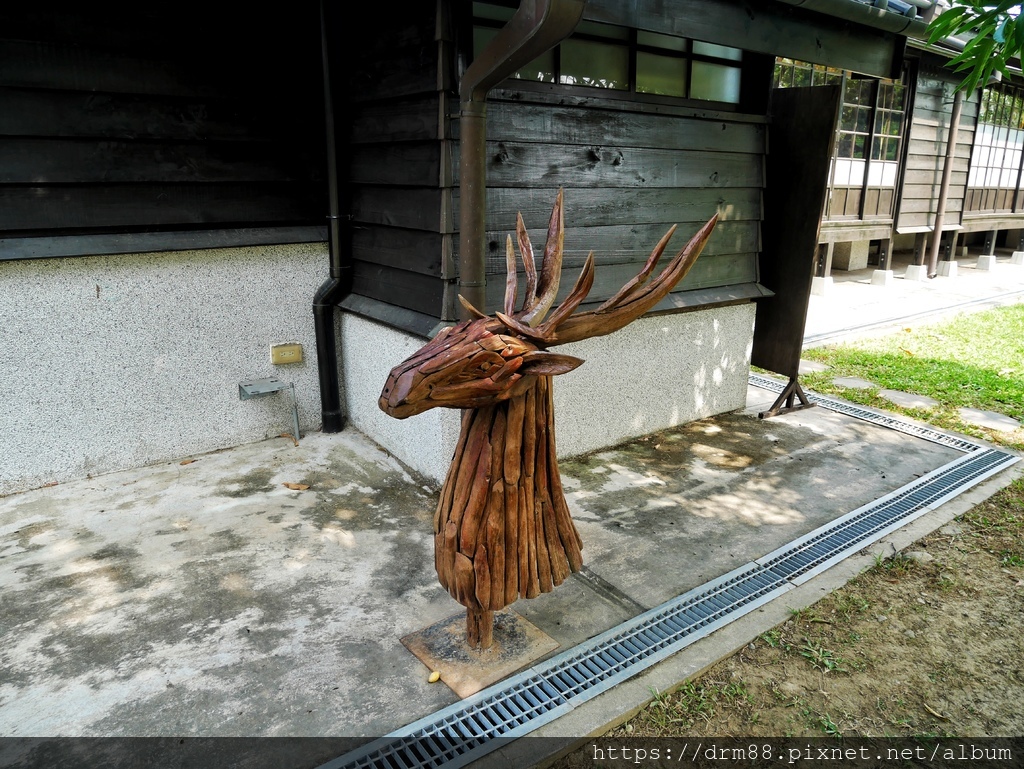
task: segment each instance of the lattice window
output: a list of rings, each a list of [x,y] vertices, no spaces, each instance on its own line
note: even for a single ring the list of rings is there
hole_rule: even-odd
[[[579,24],[572,36],[515,73],[514,78],[527,81],[606,89],[653,96],[736,104],[740,103],[743,52],[739,49],[668,35],[585,21]],[[479,52],[488,43],[514,12],[512,8],[480,2],[474,4],[474,53]]]
[[[1020,211],[1022,154],[1024,147],[1024,91],[1009,86],[997,85],[983,91],[972,153],[965,206],[967,211]]]
[[[842,103],[829,179],[829,194],[825,217],[830,220],[853,219],[887,219],[892,217],[903,140],[906,87],[903,82],[860,78],[832,68],[781,58],[776,61],[774,82],[776,87],[802,87],[838,84],[842,89]]]

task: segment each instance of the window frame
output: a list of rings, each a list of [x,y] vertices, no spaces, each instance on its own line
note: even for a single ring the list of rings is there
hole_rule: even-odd
[[[1024,89],[1004,82],[983,88],[980,100],[965,193],[964,214],[1003,213],[1019,213],[1024,207],[1024,95]],[[1011,174],[1015,182],[1011,185],[1001,184],[1006,173]],[[1004,159],[1008,153],[1016,156],[1015,162],[1007,164]],[[992,102],[997,95],[1001,96],[997,105],[993,108]],[[994,164],[993,159],[998,154],[1001,162]],[[994,174],[997,184],[988,184]],[[992,141],[983,141],[983,137],[990,137]],[[982,176],[978,185],[978,174]]]
[[[721,111],[742,111],[746,55],[745,51],[714,43],[706,43],[737,52],[738,58],[720,57],[694,51],[694,44],[707,42],[663,33],[605,24],[598,22],[585,21],[565,42],[578,41],[623,45],[628,55],[628,85],[624,89],[562,82],[562,43],[551,49],[554,67],[553,80],[545,80],[514,77],[509,80],[528,89],[555,90],[592,98],[599,94],[615,99],[710,108]],[[685,89],[686,96],[675,96],[638,90],[638,57],[640,53],[687,61]],[[692,96],[695,62],[723,66],[737,71],[738,85],[735,101],[704,99]],[[514,9],[494,2],[474,2],[472,20],[475,56],[476,30],[480,28],[500,29],[505,22],[497,18],[477,15],[476,10],[479,5],[510,11]],[[643,32],[682,41],[684,50],[659,47],[639,40]],[[606,26],[609,30],[621,30],[623,34],[604,36],[594,31]]]
[[[878,222],[894,220],[908,122],[909,90],[906,73],[897,81],[855,76],[852,72],[780,57],[776,59],[773,87],[811,87],[819,85],[838,85],[841,89],[840,115],[837,123],[827,186],[828,192],[823,220],[832,222],[847,221]],[[859,171],[862,177],[858,184],[838,183],[840,161],[850,161],[852,171],[855,160],[864,162]],[[872,163],[894,164],[891,183],[872,184]],[[892,121],[880,122],[880,116],[900,114],[895,134],[884,129],[892,127]],[[881,149],[895,143],[895,160],[886,160]],[[866,114],[866,130],[860,129],[860,118]],[[849,154],[841,154],[848,137],[850,150]],[[894,106],[898,92],[900,104],[898,109]],[[861,149],[857,147],[857,138],[863,139]],[[859,92],[855,99],[852,95],[854,90]],[[847,115],[854,117],[847,122]]]

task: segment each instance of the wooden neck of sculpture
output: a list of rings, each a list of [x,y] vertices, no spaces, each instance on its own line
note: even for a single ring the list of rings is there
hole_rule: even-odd
[[[523,394],[490,406],[465,411],[459,440],[434,518],[435,563],[440,582],[469,612],[470,645],[489,646],[489,638],[473,640],[474,613],[484,626],[480,632],[490,634],[491,614],[522,597],[532,598],[549,591],[582,566],[581,541],[569,514],[557,468],[550,376],[540,376]]]

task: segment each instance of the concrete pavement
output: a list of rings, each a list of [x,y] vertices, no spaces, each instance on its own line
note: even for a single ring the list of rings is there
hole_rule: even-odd
[[[888,285],[874,285],[871,281],[875,267],[849,272],[833,271],[833,284],[824,295],[810,296],[805,334],[805,346],[814,346],[870,334],[884,333],[895,327],[931,322],[957,313],[1024,301],[1024,265],[1011,264],[1012,250],[998,249],[994,266],[991,270],[978,269],[979,255],[976,250],[957,260],[958,269],[955,277],[939,277],[917,281],[903,278],[912,259],[910,254],[898,251],[893,258],[893,277]]]
[[[327,736],[369,738],[390,732],[457,700],[447,686],[427,683],[427,672],[398,639],[463,610],[436,584],[429,537],[436,490],[353,430],[336,435],[311,434],[297,446],[280,439],[0,498],[0,736]],[[552,593],[512,607],[566,648],[775,548],[946,463],[957,451],[819,408],[757,420],[776,395],[751,386],[747,408],[562,464],[563,482],[584,543],[585,569]],[[650,687],[666,689],[720,658],[871,563],[867,555],[850,559],[788,594],[785,605],[769,604],[538,731],[540,735],[586,735],[624,718],[650,696]],[[959,514],[1009,480],[1009,470],[886,538],[898,548]],[[850,288],[891,293],[891,288],[851,283]],[[861,293],[849,318],[871,304]],[[820,327],[812,307],[808,331]],[[837,303],[833,326],[844,323]]]

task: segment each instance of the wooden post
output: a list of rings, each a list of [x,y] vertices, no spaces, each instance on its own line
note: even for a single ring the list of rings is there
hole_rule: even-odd
[[[493,625],[494,615],[493,611],[467,609],[467,642],[470,647],[476,649],[486,649],[493,645]]]
[[[878,269],[887,271],[892,269],[892,252],[891,241],[889,238],[880,240],[878,256]]]
[[[998,230],[992,230],[987,232],[985,237],[983,255],[991,256],[995,254],[995,250],[998,234]]]
[[[915,235],[915,240],[913,256],[915,265],[922,266],[925,264],[927,249],[927,233],[922,232]]]

